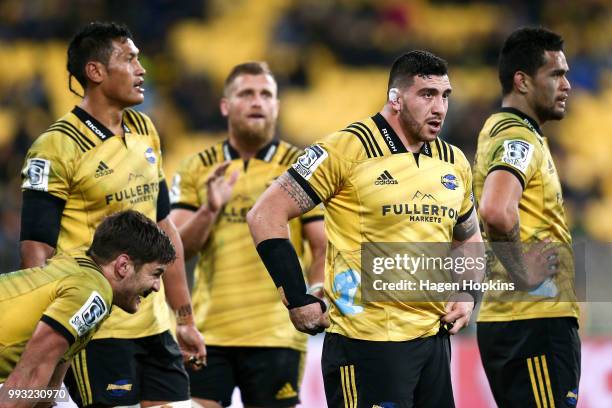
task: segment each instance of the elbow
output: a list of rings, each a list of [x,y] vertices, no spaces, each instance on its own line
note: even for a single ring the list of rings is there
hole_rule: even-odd
[[[480,216],[483,222],[488,228],[492,228],[501,232],[508,232],[515,226],[518,220],[518,215],[516,210],[511,209],[501,206],[488,204],[485,202],[480,206],[479,211]]]

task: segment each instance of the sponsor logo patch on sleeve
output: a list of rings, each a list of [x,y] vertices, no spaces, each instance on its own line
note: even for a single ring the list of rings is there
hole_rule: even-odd
[[[521,171],[522,173],[526,173],[528,167],[534,152],[534,146],[531,144],[523,140],[508,140],[504,142],[504,152],[502,157],[502,161]]]
[[[174,204],[180,201],[181,190],[180,187],[181,177],[178,173],[173,177],[172,184],[170,191],[170,200],[172,204]]]
[[[83,305],[71,318],[69,322],[77,333],[79,337],[82,336],[95,327],[97,323],[101,321],[107,313],[108,308],[101,295],[97,291],[93,291],[86,302]]]
[[[296,162],[292,167],[306,180],[310,179],[314,172],[321,163],[328,157],[328,153],[319,145],[313,145],[305,149],[304,154],[299,157]]]
[[[27,189],[41,191],[48,191],[50,164],[50,160],[38,158],[27,159],[27,163],[23,171],[23,176],[24,180],[22,186],[23,189]]]

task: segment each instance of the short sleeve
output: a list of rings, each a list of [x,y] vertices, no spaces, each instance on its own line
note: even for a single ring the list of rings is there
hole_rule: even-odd
[[[207,178],[206,174],[202,175],[203,171],[208,173],[209,168],[195,168],[194,162],[197,157],[193,156],[182,162],[173,178],[170,192],[171,208],[182,208],[196,210],[202,205],[199,193],[206,192],[206,183],[202,183],[198,185],[197,179],[204,180]]]
[[[341,154],[341,146],[338,142],[340,139],[336,137],[329,137],[323,141],[312,145],[306,148],[304,154],[297,158],[297,161],[290,167],[289,172],[304,189],[315,203],[325,202],[337,193],[343,186],[347,178],[353,163]]]
[[[301,223],[304,224],[315,221],[322,221],[324,218],[324,208],[322,204],[318,204],[312,209],[308,212],[303,214],[300,218]]]
[[[62,134],[54,132],[48,132],[37,139],[27,153],[21,173],[22,183],[22,190],[29,190],[49,193],[58,198],[66,201],[69,197],[72,180],[74,173],[74,163],[76,160],[76,146]]]
[[[75,273],[62,280],[58,285],[56,297],[43,313],[43,320],[68,339],[71,344],[76,340],[83,337],[96,330],[100,324],[110,312],[112,300],[104,295],[109,292],[109,288],[100,287],[84,281],[83,274]]]
[[[465,189],[457,223],[460,223],[466,220],[470,215],[474,206],[474,200],[472,182],[473,178],[471,168],[469,162],[460,150],[458,155],[459,157],[458,165],[460,166],[460,173],[462,176]],[[458,149],[454,147],[450,147],[457,151]]]
[[[513,127],[494,136],[487,155],[489,166],[487,173],[497,170],[505,170],[510,172],[516,176],[524,189],[538,169],[542,158],[541,151],[539,147],[540,142],[534,134],[530,130],[520,127]]]

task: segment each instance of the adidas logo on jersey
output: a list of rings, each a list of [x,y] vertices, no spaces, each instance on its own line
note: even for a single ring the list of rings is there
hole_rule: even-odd
[[[95,178],[99,178],[108,175],[112,174],[114,171],[113,169],[109,168],[107,164],[102,161],[100,161],[95,173]]]
[[[398,184],[398,181],[395,179],[393,177],[386,169],[375,181],[375,185],[381,185]]]
[[[289,382],[288,382],[284,384],[284,385],[276,394],[275,398],[278,400],[283,399],[287,399],[297,397],[297,393]]]

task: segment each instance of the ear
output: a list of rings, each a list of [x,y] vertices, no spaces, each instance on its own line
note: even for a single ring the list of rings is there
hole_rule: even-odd
[[[528,92],[531,79],[527,74],[522,71],[516,71],[513,78],[514,84],[514,86],[517,91],[522,94],[526,94]]]
[[[227,98],[225,97],[223,97],[220,102],[220,110],[223,116],[224,117],[228,117],[229,113],[229,102]]]
[[[388,93],[388,101],[390,105],[395,112],[399,112],[401,110],[401,106],[399,90],[398,88],[391,88]]]
[[[106,68],[101,62],[95,61],[89,61],[85,67],[85,74],[89,80],[96,84],[100,84],[105,77],[107,73]]]
[[[119,279],[123,279],[129,275],[129,272],[132,262],[130,258],[127,254],[121,254],[115,259],[114,266],[114,273]]]

